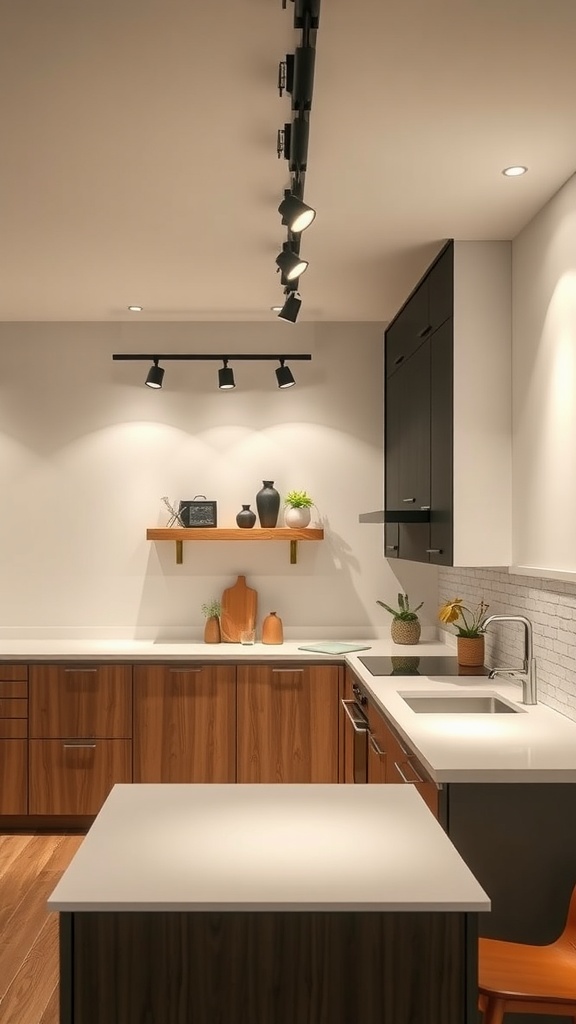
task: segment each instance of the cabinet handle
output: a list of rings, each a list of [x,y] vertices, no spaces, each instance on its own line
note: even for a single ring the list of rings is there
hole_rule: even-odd
[[[169,673],[186,674],[198,673],[202,671],[201,667],[193,668],[183,668],[169,667]]]
[[[80,742],[68,742],[63,744],[63,749],[96,749],[96,743]]]
[[[430,548],[426,549],[425,548],[426,553],[433,554],[439,554],[443,553],[443,549]]]
[[[414,503],[416,499],[414,498],[416,497],[406,497],[402,498],[402,500],[403,503]]]
[[[273,668],[272,671],[274,673],[300,673],[304,672],[304,668]]]
[[[418,332],[418,337],[423,338],[430,334],[432,330],[432,325],[429,324]]]
[[[370,745],[376,754],[381,757],[386,755],[386,750],[381,749],[374,737],[371,734],[370,739]]]
[[[74,667],[76,668],[69,667],[65,667],[63,672],[70,673],[94,673],[98,672],[98,667]]]
[[[392,545],[386,545],[386,550],[390,550],[397,551],[398,549],[398,545],[394,545],[390,544]]]
[[[421,505],[420,508],[422,510],[430,510],[431,506],[427,505]]]
[[[368,731],[368,722],[365,716],[362,714],[354,700],[346,700],[342,699],[341,702],[344,710],[353,727],[355,732],[360,733],[364,733]]]
[[[395,365],[398,365],[404,360],[405,356],[403,355],[401,355],[395,359]]]
[[[395,761],[395,766],[398,771],[404,782],[408,784],[412,784],[416,782],[425,783],[426,779],[422,778],[411,763],[407,761],[405,764],[409,765],[412,770],[414,774],[415,778],[411,780],[407,778],[399,764]]]

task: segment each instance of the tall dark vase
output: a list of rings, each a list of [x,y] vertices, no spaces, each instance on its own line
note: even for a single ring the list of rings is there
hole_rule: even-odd
[[[273,481],[263,480],[263,486],[256,496],[256,505],[261,528],[272,528],[276,527],[280,506],[280,495],[273,485]]]
[[[250,505],[242,504],[242,510],[236,515],[236,521],[239,528],[250,528],[254,527],[256,520],[256,514],[250,509]]]

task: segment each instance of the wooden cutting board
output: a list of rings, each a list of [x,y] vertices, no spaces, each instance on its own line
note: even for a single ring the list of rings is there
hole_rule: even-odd
[[[238,576],[236,583],[231,587],[224,590],[221,603],[221,638],[223,642],[239,643],[241,639],[241,633],[246,630],[255,630],[257,609],[257,591],[247,586],[245,576]]]

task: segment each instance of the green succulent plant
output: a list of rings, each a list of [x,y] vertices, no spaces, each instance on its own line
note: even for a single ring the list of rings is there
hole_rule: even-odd
[[[395,619],[399,619],[403,621],[413,621],[418,619],[417,613],[423,605],[423,601],[414,609],[410,609],[409,603],[409,599],[407,594],[398,593],[398,607],[396,610],[378,599],[376,603],[385,608]]]
[[[284,500],[284,504],[293,508],[309,508],[315,504],[306,491],[301,491],[293,490],[288,492]]]

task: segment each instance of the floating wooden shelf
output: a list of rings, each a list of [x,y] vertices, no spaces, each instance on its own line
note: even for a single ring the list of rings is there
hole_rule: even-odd
[[[270,529],[260,528],[247,529],[233,528],[191,528],[166,527],[164,528],[147,528],[147,540],[160,541],[171,541],[176,543],[176,564],[183,564],[183,543],[190,541],[273,541],[288,540],[290,544],[290,564],[297,564],[297,542],[301,540],[306,541],[320,541],[324,539],[324,530],[315,528],[292,529],[283,527]]]

